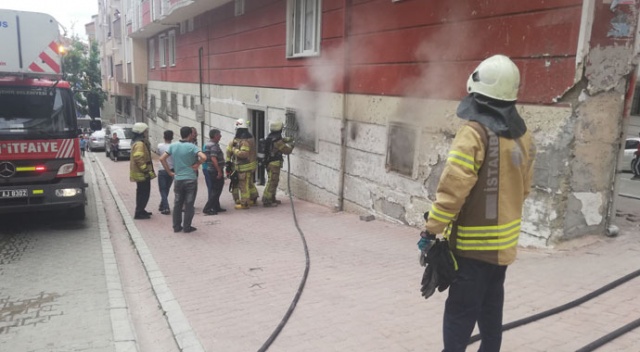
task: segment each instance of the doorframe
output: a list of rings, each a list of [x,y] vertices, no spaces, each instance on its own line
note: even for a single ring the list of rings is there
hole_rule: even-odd
[[[253,135],[256,148],[258,147],[258,141],[262,138],[266,138],[268,126],[267,107],[263,106],[246,104],[247,110],[247,119],[250,123],[249,129]],[[254,174],[254,180],[257,185],[266,185],[266,166],[259,164]]]

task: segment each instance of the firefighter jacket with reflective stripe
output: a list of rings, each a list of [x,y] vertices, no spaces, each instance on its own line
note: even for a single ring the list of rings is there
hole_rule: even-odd
[[[269,151],[268,164],[277,166],[282,167],[283,163],[283,154],[287,155],[291,153],[294,147],[293,145],[286,143],[279,135],[277,138],[273,138],[270,142],[271,143],[271,147]],[[267,138],[271,138],[270,134]]]
[[[249,138],[243,139],[239,138],[235,138],[228,148],[227,151],[228,156],[231,156],[231,160],[234,160],[234,166],[236,171],[241,172],[247,172],[255,170],[257,167],[257,154],[255,142],[253,138]]]
[[[536,151],[532,135],[528,131],[518,139],[508,139],[497,135],[476,122],[470,121],[461,127],[453,141],[437,190],[436,199],[432,206],[426,226],[427,230],[433,233],[443,233],[448,237],[452,251],[457,255],[498,265],[508,265],[514,261],[520,232],[523,203],[530,190],[533,171],[533,163]]]
[[[130,180],[133,182],[140,182],[152,179],[156,177],[154,170],[149,146],[146,141],[138,140],[133,143],[131,147],[130,160]]]

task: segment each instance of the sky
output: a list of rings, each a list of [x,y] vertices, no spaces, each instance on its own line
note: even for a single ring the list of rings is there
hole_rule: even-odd
[[[98,0],[0,0],[0,8],[5,9],[26,11],[43,12],[51,15],[66,29],[66,33],[69,37],[76,34],[81,38],[86,39],[85,28],[85,24],[90,23],[92,19],[92,15],[98,15]],[[60,33],[64,34],[63,29]]]

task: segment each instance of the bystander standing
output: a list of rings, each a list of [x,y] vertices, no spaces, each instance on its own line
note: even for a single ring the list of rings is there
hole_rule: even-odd
[[[192,220],[194,216],[194,205],[197,188],[197,171],[201,164],[206,161],[206,156],[195,144],[191,143],[193,136],[193,131],[191,127],[182,127],[180,130],[181,139],[179,143],[172,143],[167,150],[160,158],[161,163],[170,176],[174,178],[174,198],[173,221],[173,228],[174,232],[184,231],[186,233],[194,232],[196,228],[192,226]],[[166,159],[170,157],[173,157],[173,172]],[[184,219],[183,216],[183,206],[184,208]]]

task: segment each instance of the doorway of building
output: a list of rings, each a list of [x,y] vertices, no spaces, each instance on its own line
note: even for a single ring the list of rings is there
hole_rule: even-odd
[[[250,122],[250,126],[251,132],[254,137],[256,148],[257,148],[259,140],[266,137],[265,118],[265,112],[262,110],[249,109]],[[266,181],[266,170],[264,165],[259,164],[254,175],[254,182],[258,185],[265,185]]]

